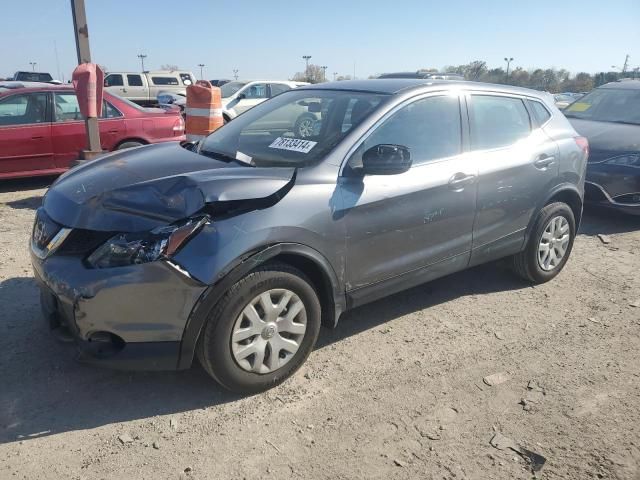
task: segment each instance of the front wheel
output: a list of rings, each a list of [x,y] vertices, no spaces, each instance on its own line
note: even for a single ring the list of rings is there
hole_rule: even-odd
[[[301,271],[287,265],[274,263],[258,268],[232,286],[213,309],[201,334],[197,349],[198,357],[205,370],[224,387],[239,393],[256,393],[274,387],[291,376],[307,359],[315,344],[319,332],[321,311],[319,299],[311,283]]]
[[[552,279],[561,272],[569,257],[573,246],[576,233],[575,219],[572,210],[566,203],[556,202],[546,206],[540,211],[525,250],[513,256],[513,270],[524,279],[536,283],[543,283]]]

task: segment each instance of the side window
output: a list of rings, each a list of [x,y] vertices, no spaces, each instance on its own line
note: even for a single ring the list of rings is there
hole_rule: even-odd
[[[47,121],[46,111],[47,107],[47,93],[35,93],[29,94],[14,95],[0,100],[0,126],[43,123]]]
[[[249,87],[242,92],[245,96],[246,99],[263,99],[267,98],[267,91],[266,84],[254,84]]]
[[[137,74],[128,74],[127,77],[127,82],[129,86],[143,86],[143,84],[141,76]]]
[[[121,74],[110,74],[105,77],[105,78],[104,82],[106,87],[117,86],[122,86],[124,85],[123,80],[123,78]]]
[[[152,82],[156,85],[179,85],[179,83],[176,77],[152,77]]]
[[[192,78],[190,74],[186,73],[181,73],[179,74],[183,84],[187,86],[194,84],[193,78]]]
[[[530,107],[533,112],[533,114],[537,121],[538,125],[544,124],[551,116],[550,112],[546,108],[542,103],[532,100],[528,101]]]
[[[61,122],[83,120],[83,117],[80,111],[77,98],[75,93],[56,93],[54,96],[54,106],[55,122]]]
[[[122,116],[121,112],[116,109],[115,107],[105,100],[103,100],[102,118],[106,119],[117,118],[122,117]]]
[[[277,84],[273,83],[271,84],[270,85],[270,96],[272,97],[289,90],[292,88],[287,85],[283,84]]]
[[[407,147],[410,152],[413,165],[421,165],[433,160],[458,155],[462,150],[462,132],[459,100],[457,96],[439,96],[421,99],[403,107],[382,123],[364,142],[358,149],[350,165],[355,168],[361,165],[361,155],[368,149],[380,144],[395,144]],[[349,123],[359,123],[360,107],[356,104],[352,106]]]
[[[522,100],[517,98],[482,95],[471,95],[471,149],[486,149],[504,147],[511,145],[528,136],[531,130],[529,115]]]

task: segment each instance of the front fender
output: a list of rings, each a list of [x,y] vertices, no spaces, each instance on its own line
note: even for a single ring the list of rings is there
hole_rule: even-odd
[[[346,308],[346,299],[344,291],[344,286],[339,280],[333,268],[329,262],[320,252],[306,245],[295,243],[279,243],[257,249],[238,258],[220,273],[216,282],[205,290],[192,310],[183,333],[178,364],[178,369],[185,369],[191,366],[199,336],[209,316],[210,312],[230,287],[257,267],[280,255],[290,255],[302,257],[313,262],[321,271],[331,294],[332,305],[330,322],[335,326],[341,314]]]

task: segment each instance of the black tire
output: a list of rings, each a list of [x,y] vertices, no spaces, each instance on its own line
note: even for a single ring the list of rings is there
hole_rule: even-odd
[[[213,308],[200,335],[197,347],[197,355],[202,366],[216,381],[229,390],[244,394],[253,394],[274,387],[293,375],[306,360],[311,352],[317,339],[321,323],[321,308],[318,296],[307,277],[300,271],[288,265],[280,263],[271,263],[258,268],[234,284]],[[236,320],[247,305],[258,295],[270,289],[287,288],[297,295],[305,306],[307,318],[307,327],[298,350],[288,362],[273,372],[263,374],[250,372],[240,367],[232,355],[231,337]]]
[[[294,134],[299,138],[308,138],[313,136],[313,125],[317,120],[316,116],[310,113],[302,113],[297,119],[294,126]],[[308,130],[311,129],[311,131]]]
[[[552,279],[560,273],[569,258],[575,238],[576,232],[576,226],[573,212],[567,204],[560,202],[555,202],[545,206],[539,213],[526,246],[524,250],[512,257],[512,267],[516,274],[526,280],[537,284],[544,283]],[[546,270],[541,267],[538,257],[538,251],[542,236],[549,223],[558,216],[564,217],[567,221],[569,225],[569,232],[570,238],[563,257],[559,263],[551,270]]]
[[[124,149],[137,147],[145,145],[144,144],[144,143],[136,141],[126,141],[117,146],[117,150],[121,150]]]

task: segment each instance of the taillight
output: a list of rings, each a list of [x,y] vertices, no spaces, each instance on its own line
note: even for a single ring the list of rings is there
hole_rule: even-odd
[[[174,124],[172,129],[174,133],[174,135],[182,135],[183,132],[185,127],[184,122],[182,116],[178,116]]]
[[[584,152],[586,157],[588,157],[589,153],[589,143],[587,138],[580,136],[578,136],[574,138],[575,142],[580,149]]]

